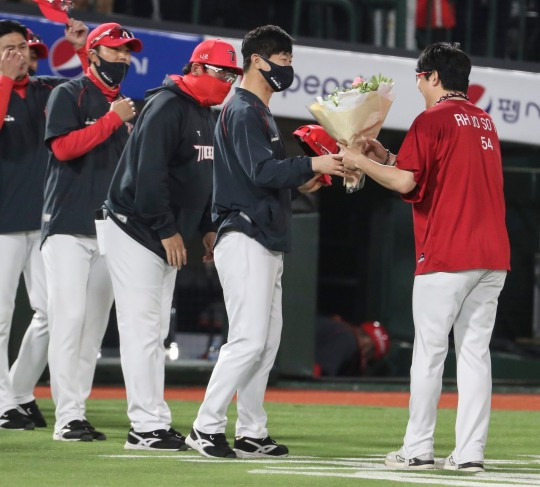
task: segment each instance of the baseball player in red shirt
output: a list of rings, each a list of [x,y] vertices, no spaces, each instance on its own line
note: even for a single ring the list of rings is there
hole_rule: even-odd
[[[437,407],[441,391],[444,362],[448,351],[448,335],[453,328],[456,349],[459,401],[457,410],[455,448],[444,462],[444,469],[474,472],[484,472],[484,451],[489,425],[491,390],[491,367],[489,345],[496,314],[498,299],[509,269],[510,251],[506,227],[501,154],[496,128],[489,114],[468,101],[467,93],[471,63],[469,57],[459,49],[459,44],[435,43],[423,50],[417,64],[417,86],[426,101],[426,110],[415,119],[396,157],[375,141],[370,141],[364,156],[359,149],[345,149],[343,160],[347,169],[359,169],[383,186],[399,192],[405,201],[412,203],[417,264],[413,293],[413,311],[415,334],[411,374],[410,418],[401,450],[387,454],[385,462],[390,468],[434,469],[434,435]],[[388,161],[394,165],[380,164]]]

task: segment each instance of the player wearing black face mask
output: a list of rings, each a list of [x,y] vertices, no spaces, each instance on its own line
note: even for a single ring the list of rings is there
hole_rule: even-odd
[[[259,55],[270,67],[269,71],[262,68],[259,69],[260,74],[263,76],[274,92],[280,92],[285,90],[291,86],[294,80],[294,70],[292,66],[288,65],[282,65],[274,63],[267,58],[261,55]]]
[[[111,280],[103,257],[99,254],[95,226],[95,210],[101,206],[120,157],[128,138],[129,127],[127,123],[135,117],[134,103],[121,95],[119,82],[123,79],[131,58],[131,51],[141,51],[142,43],[117,23],[101,24],[89,34],[86,44],[90,66],[83,77],[68,82],[53,90],[47,105],[45,141],[51,151],[46,176],[45,199],[42,217],[42,250],[49,292],[48,307],[53,316],[50,328],[49,365],[51,376],[51,389],[56,408],[56,420],[53,437],[57,440],[74,441],[104,440],[105,435],[94,430],[85,419],[85,401],[89,394],[98,353],[108,320],[113,297]]]
[[[268,377],[278,350],[282,325],[281,302],[281,277],[283,269],[283,253],[291,251],[291,197],[298,189],[307,193],[320,188],[319,174],[343,175],[342,164],[331,155],[316,157],[287,157],[278,128],[268,107],[272,95],[289,87],[294,75],[292,67],[292,38],[279,27],[269,25],[255,29],[245,36],[242,46],[244,62],[244,77],[234,96],[223,108],[216,127],[214,146],[214,187],[212,211],[213,220],[220,225],[213,254],[223,290],[229,321],[228,343],[222,347],[203,402],[186,443],[203,455],[215,457],[279,457],[288,455],[287,447],[276,443],[268,435],[263,400]],[[233,452],[225,440],[226,409],[236,392],[238,418]]]

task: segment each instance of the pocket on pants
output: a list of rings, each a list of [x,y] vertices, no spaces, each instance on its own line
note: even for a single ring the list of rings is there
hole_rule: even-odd
[[[104,228],[106,220],[95,220],[96,231],[98,247],[100,256],[104,256],[106,253],[104,233]]]

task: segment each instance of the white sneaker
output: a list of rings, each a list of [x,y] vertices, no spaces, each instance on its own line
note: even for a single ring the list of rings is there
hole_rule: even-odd
[[[435,469],[434,455],[430,453],[423,454],[413,458],[406,459],[402,453],[402,448],[398,451],[388,453],[385,459],[385,465],[390,468],[397,469],[411,469],[420,470]]]
[[[479,461],[467,462],[460,464],[456,464],[453,458],[453,455],[449,455],[445,460],[443,469],[448,470],[458,470],[464,472],[470,472],[474,473],[485,472],[483,462]]]

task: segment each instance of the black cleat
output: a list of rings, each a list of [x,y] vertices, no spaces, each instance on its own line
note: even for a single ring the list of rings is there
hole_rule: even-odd
[[[105,434],[101,432],[96,430],[87,420],[83,420],[82,423],[87,430],[92,436],[92,440],[103,441],[107,439],[107,438]]]
[[[92,433],[88,430],[86,426],[82,420],[73,420],[64,426],[58,433],[56,432],[53,433],[53,439],[63,441],[81,441],[85,442],[92,441],[93,437]]]
[[[185,440],[187,445],[201,454],[206,457],[215,458],[236,458],[236,454],[230,447],[226,439],[225,434],[221,433],[208,434],[200,432],[193,428],[190,434]]]
[[[260,439],[242,436],[235,438],[234,447],[234,451],[239,458],[271,457],[287,457],[289,452],[288,448],[284,445],[277,444],[270,436]]]
[[[177,437],[175,433],[163,429],[147,432],[136,432],[131,427],[124,448],[130,450],[179,451],[185,451],[187,448],[184,441]]]
[[[168,433],[172,435],[180,441],[183,445],[183,447],[181,447],[179,451],[184,451],[188,450],[188,447],[185,442],[186,438],[182,434],[182,433],[178,431],[171,427],[170,429],[169,427]]]
[[[17,430],[33,430],[35,426],[34,422],[30,420],[27,416],[22,413],[16,408],[7,411],[0,416],[0,428],[4,429]]]
[[[36,427],[46,427],[47,425],[46,421],[39,408],[35,400],[26,403],[18,405],[23,411],[26,416],[34,423]]]

